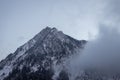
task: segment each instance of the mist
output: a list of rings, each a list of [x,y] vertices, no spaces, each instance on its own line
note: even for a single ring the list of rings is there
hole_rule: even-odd
[[[120,56],[120,36],[119,29],[117,27],[111,28],[103,26],[105,25],[100,25],[99,33],[98,37],[94,40],[89,42],[88,43],[85,48],[82,54],[81,56],[80,54],[80,60],[79,60],[81,65],[84,67],[86,66],[87,67],[103,69],[107,69],[111,70],[112,69],[116,69],[118,70],[120,66],[119,62]]]
[[[100,24],[99,29],[99,34],[96,39],[89,41],[88,41],[83,50],[77,50],[75,54],[66,59],[61,65],[54,66],[55,72],[56,75],[54,77],[58,76],[60,71],[63,70],[64,70],[69,73],[69,76],[70,80],[73,80],[82,73],[86,70],[94,70],[94,71],[112,74],[120,73],[120,62],[119,64],[120,58],[120,32],[118,27],[109,27],[104,24]]]

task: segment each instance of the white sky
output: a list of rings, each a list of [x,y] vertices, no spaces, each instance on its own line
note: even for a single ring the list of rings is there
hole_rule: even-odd
[[[119,22],[119,18],[118,16],[120,12],[119,9],[119,5],[120,1],[118,0],[0,0],[0,45],[0,60],[6,57],[9,53],[13,53],[16,49],[17,48],[22,45],[27,41],[30,39],[44,28],[47,26],[54,27],[55,27],[59,30],[62,30],[64,33],[73,37],[80,40],[83,39],[90,40],[95,38],[95,37],[98,33],[98,28],[99,24],[103,24],[115,26],[116,22]]]

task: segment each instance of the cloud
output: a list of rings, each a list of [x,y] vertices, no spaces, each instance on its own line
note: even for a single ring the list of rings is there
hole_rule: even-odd
[[[120,62],[119,64],[120,56],[120,37],[119,28],[116,27],[112,28],[107,27],[104,25],[100,25],[99,32],[99,34],[97,38],[93,40],[88,42],[85,47],[83,51],[81,52],[83,53],[79,52],[81,54],[77,54],[73,56],[69,59],[69,65],[67,62],[66,65],[67,63],[66,67],[68,68],[66,68],[71,75],[71,80],[75,78],[77,76],[84,70],[93,69],[99,71],[108,72],[106,73],[110,72],[112,73],[116,72],[115,73],[119,72],[120,74]]]
[[[100,33],[97,39],[93,41],[89,42],[88,43],[84,51],[83,52],[82,56],[81,54],[81,59],[84,59],[81,61],[85,61],[86,66],[87,65],[91,65],[95,67],[95,66],[97,67],[101,67],[99,68],[103,67],[108,66],[106,67],[111,66],[117,67],[115,66],[120,66],[119,64],[120,52],[120,48],[119,50],[120,44],[120,36],[119,32],[117,28],[110,28],[102,26],[100,29]]]
[[[106,7],[105,5],[103,12],[104,10],[102,17],[101,23],[103,23],[108,26],[110,27],[111,26],[115,26],[113,27],[117,26],[116,27],[120,26],[120,22],[119,24],[120,20],[120,15],[119,17],[120,13],[120,8],[119,10],[120,4],[119,6],[120,2],[119,0],[106,0],[107,2]]]

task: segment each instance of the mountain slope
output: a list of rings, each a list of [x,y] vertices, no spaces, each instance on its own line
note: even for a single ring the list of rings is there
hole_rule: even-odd
[[[5,59],[0,62],[0,80],[52,80],[57,78],[53,78],[54,74],[55,76],[54,65],[58,65],[63,63],[65,59],[66,59],[70,56],[76,53],[77,50],[79,50],[83,49],[86,42],[85,40],[79,40],[81,41],[76,40],[69,36],[64,34],[63,32],[59,31],[55,28],[46,27],[45,29],[44,29],[29,41],[22,46],[17,49],[13,54],[8,55]],[[64,78],[64,80],[67,80],[69,79],[67,74],[64,70],[60,70],[62,71],[58,73],[60,77],[59,80],[63,80],[62,78]]]

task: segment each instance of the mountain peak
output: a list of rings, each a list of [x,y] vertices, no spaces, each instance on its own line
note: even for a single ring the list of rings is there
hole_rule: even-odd
[[[52,28],[48,26],[47,26],[42,30],[49,30],[47,29],[54,30],[58,30],[54,27],[52,27]]]
[[[48,26],[45,28],[41,31],[40,30],[40,34],[44,32],[49,32],[47,31],[54,32],[59,31],[54,27],[52,28]]]
[[[59,31],[55,28],[46,27],[34,37],[22,46],[17,49],[14,53],[10,55],[0,62],[0,79],[3,80],[18,80],[20,75],[22,75],[19,71],[22,72],[22,71],[24,72],[26,68],[30,70],[29,71],[24,73],[27,74],[29,73],[30,74],[26,76],[32,77],[30,76],[34,74],[39,76],[40,77],[36,80],[48,80],[47,77],[43,77],[44,79],[40,79],[43,78],[40,76],[46,76],[46,74],[44,74],[45,70],[48,74],[49,70],[52,70],[53,66],[59,64],[63,62],[62,60],[65,58],[66,58],[75,53],[76,50],[81,49],[79,50],[83,49],[83,45],[86,43],[81,40],[79,41],[67,35],[66,35],[61,31]],[[18,72],[14,74],[14,70],[15,72],[17,69],[18,71]],[[42,75],[40,75],[38,75],[36,71],[37,71]],[[31,79],[25,78],[25,80],[29,80]],[[17,76],[10,76],[12,75],[19,75]],[[6,79],[3,78],[7,77],[6,78]],[[53,78],[49,79],[50,80]],[[52,77],[51,75],[50,77]]]
[[[52,28],[47,26],[46,28],[45,28],[37,34],[34,38],[36,40],[42,39],[50,33],[52,32],[53,33],[59,31],[55,28]]]

